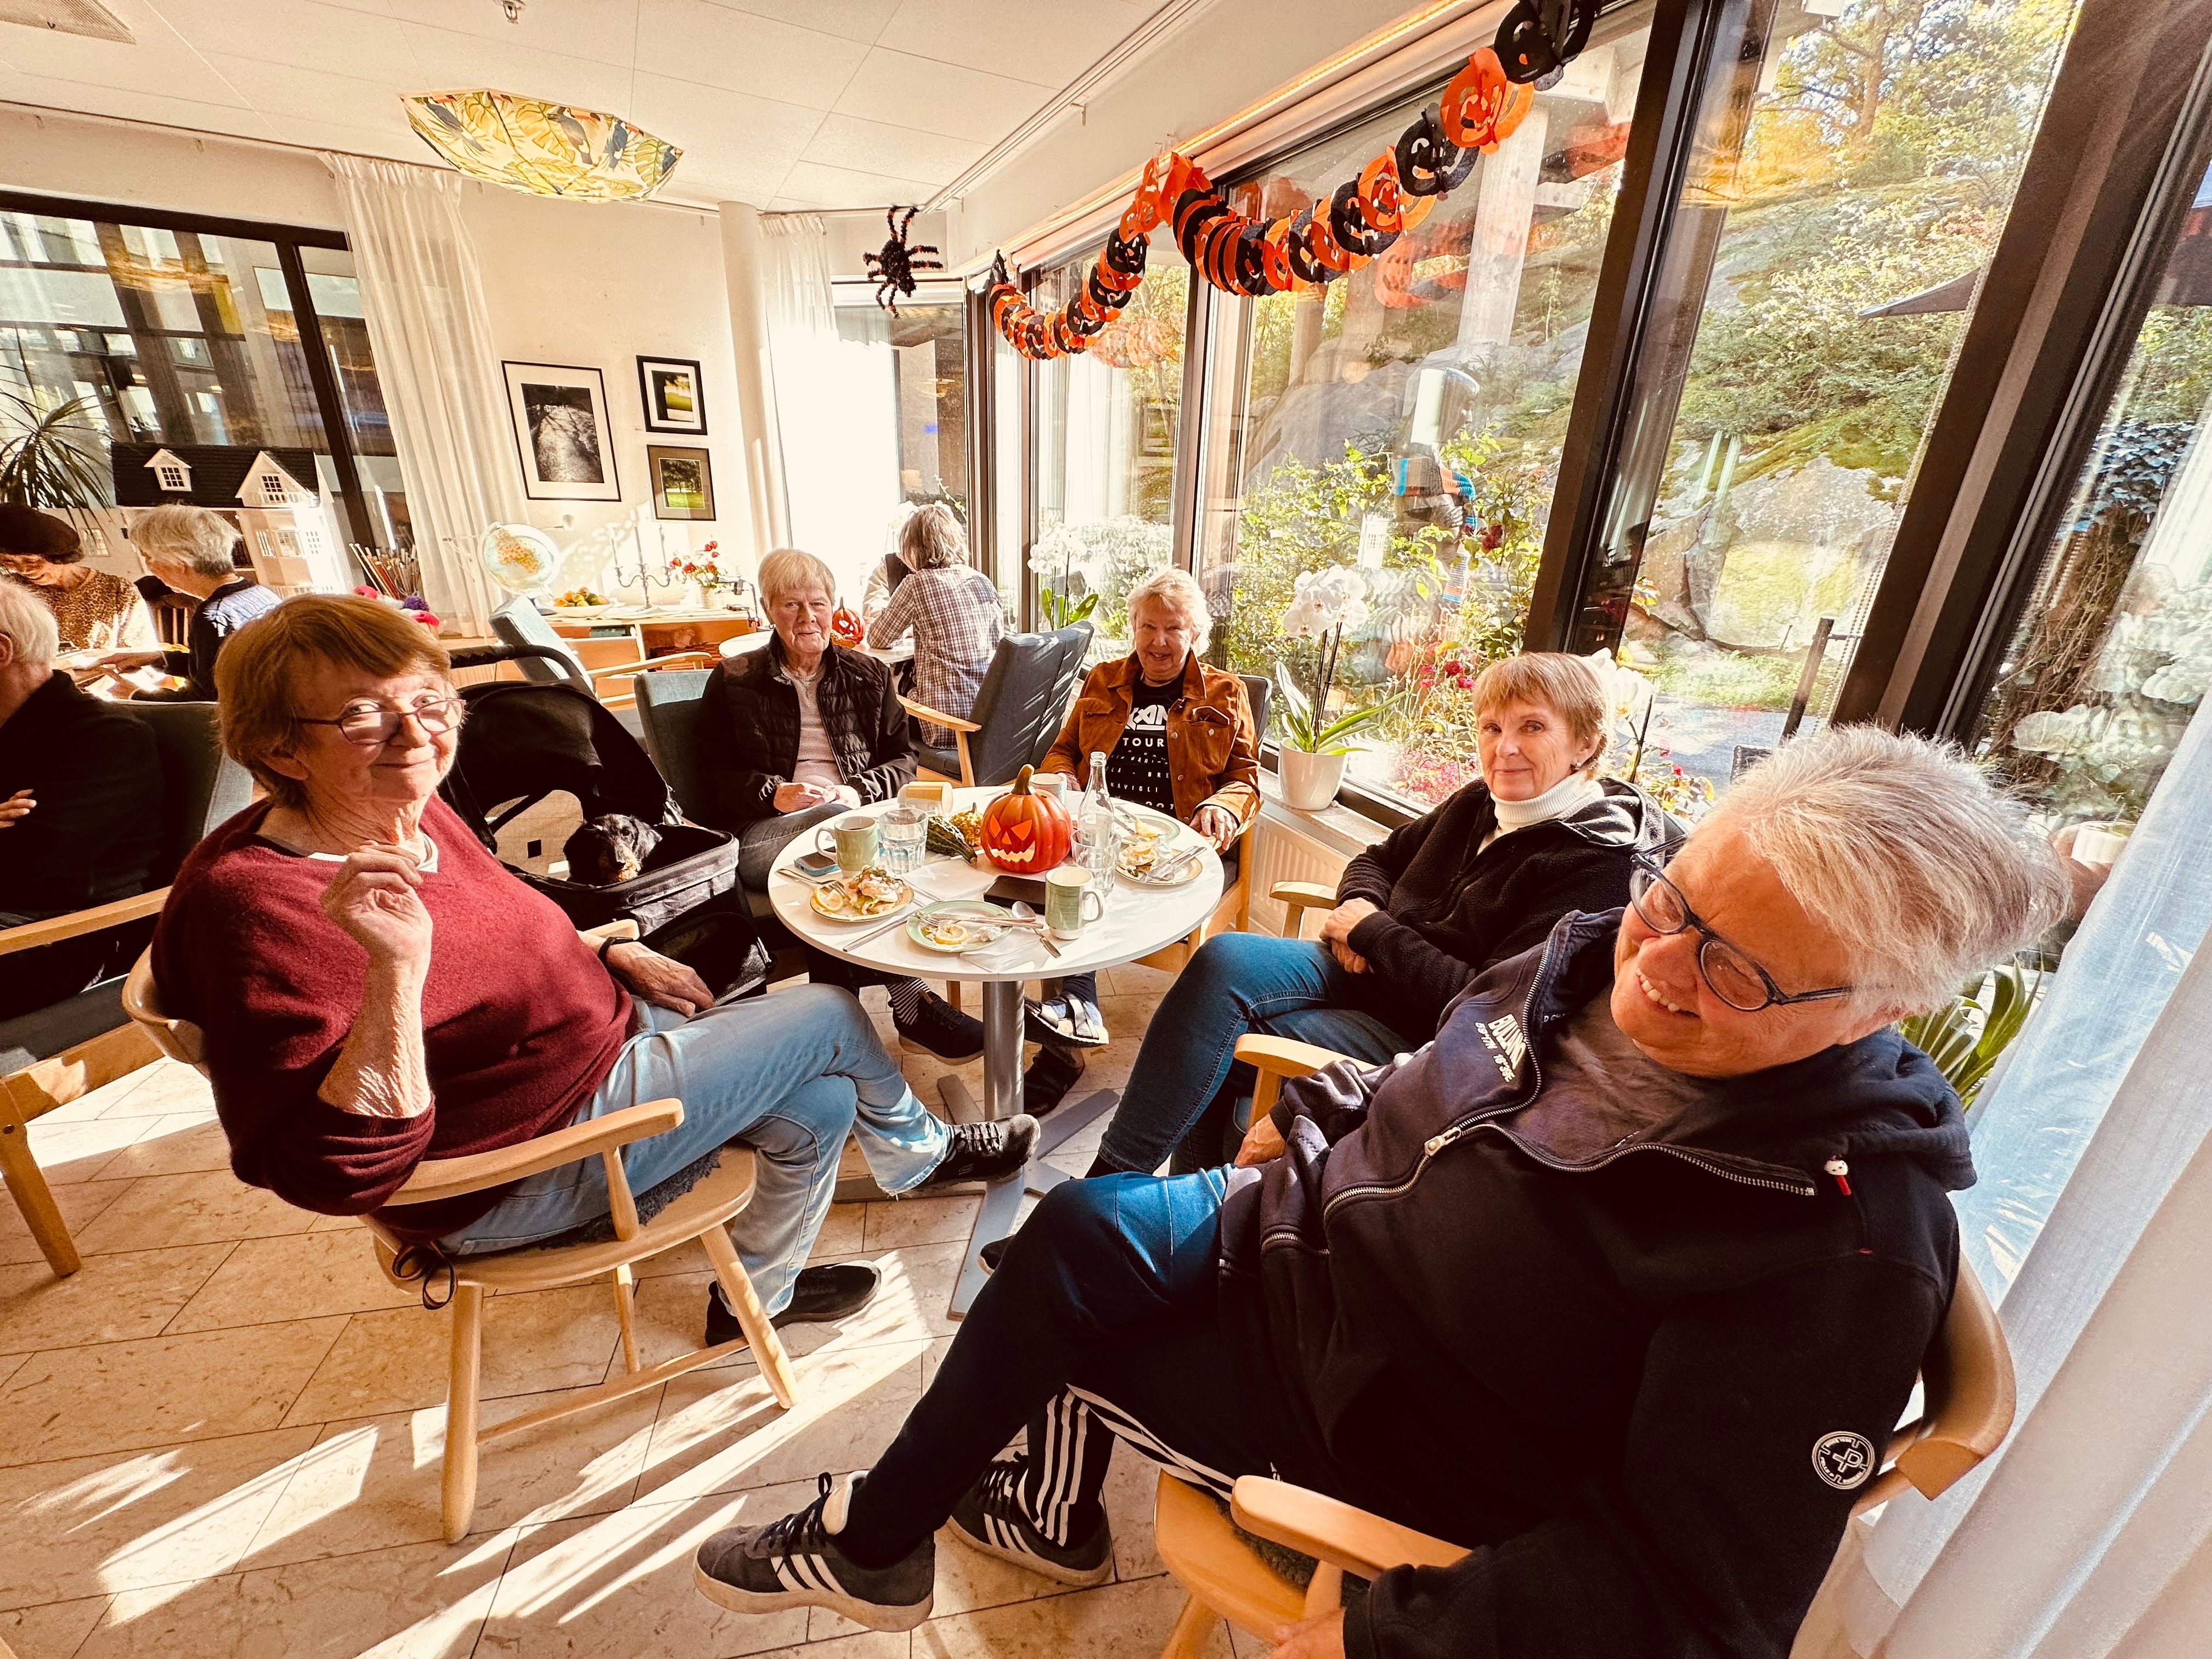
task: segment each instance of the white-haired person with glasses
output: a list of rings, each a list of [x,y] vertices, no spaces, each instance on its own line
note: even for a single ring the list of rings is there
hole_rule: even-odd
[[[1742,777],[1666,863],[1640,852],[1625,910],[1564,915],[1543,943],[1475,976],[1427,1045],[1378,1066],[1346,1060],[1290,1085],[1229,1167],[1165,1178],[1129,1174],[1066,1183],[1047,1196],[981,1293],[892,1445],[860,1476],[823,1476],[818,1500],[775,1522],[726,1528],[697,1549],[697,1583],[714,1601],[741,1611],[817,1603],[879,1628],[908,1628],[931,1610],[937,1532],[1066,1584],[1102,1582],[1115,1559],[1100,1494],[1114,1438],[1223,1496],[1237,1476],[1273,1474],[1467,1547],[1452,1567],[1387,1571],[1358,1602],[1273,1632],[1273,1659],[1603,1659],[1786,1653],[1863,1486],[1879,1467],[1961,1271],[1950,1192],[1973,1181],[1966,1126],[1952,1088],[1894,1025],[2044,932],[2067,898],[2057,858],[1958,751],[1861,726],[1799,738]],[[994,1462],[1027,1425],[1027,1451]]]
[[[210,834],[179,871],[153,944],[155,979],[167,1007],[202,1027],[216,1103],[239,1177],[312,1212],[351,1215],[378,1211],[421,1161],[495,1150],[638,1102],[674,1096],[686,1106],[684,1125],[623,1149],[628,1182],[657,1209],[724,1144],[742,1141],[758,1155],[756,1199],[730,1225],[732,1239],[767,1309],[780,1322],[842,1318],[873,1295],[878,1275],[865,1265],[802,1268],[829,1207],[845,1136],[855,1133],[878,1182],[890,1193],[1007,1173],[1026,1158],[1029,1120],[955,1130],[923,1109],[849,992],[823,986],[720,1006],[694,971],[635,942],[593,945],[545,898],[508,873],[435,793],[454,759],[465,708],[438,643],[396,609],[364,598],[300,597],[240,630],[216,665],[225,748],[262,783],[268,797]],[[401,1237],[454,1256],[526,1245],[599,1221],[610,1209],[604,1172],[594,1158],[483,1194],[383,1212]],[[706,1317],[710,1342],[735,1338],[736,1318],[715,1291]]]

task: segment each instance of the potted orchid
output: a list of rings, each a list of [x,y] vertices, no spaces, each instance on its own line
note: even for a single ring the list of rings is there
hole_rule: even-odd
[[[1301,811],[1319,811],[1333,802],[1341,782],[1348,753],[1363,746],[1343,739],[1381,717],[1385,708],[1376,704],[1329,719],[1329,702],[1346,629],[1360,626],[1367,619],[1366,584],[1356,568],[1339,567],[1296,576],[1292,600],[1281,618],[1279,630],[1285,639],[1316,641],[1315,684],[1310,696],[1297,685],[1287,663],[1278,660],[1276,677],[1280,695],[1282,740],[1278,769],[1286,805]]]

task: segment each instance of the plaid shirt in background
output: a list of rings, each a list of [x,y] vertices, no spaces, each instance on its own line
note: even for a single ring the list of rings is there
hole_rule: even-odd
[[[915,573],[902,582],[868,629],[868,643],[877,649],[889,648],[911,629],[915,638],[914,700],[943,714],[966,720],[1006,623],[995,586],[979,570],[963,565]],[[951,730],[929,721],[921,725],[921,741],[933,748],[953,748],[957,738]]]

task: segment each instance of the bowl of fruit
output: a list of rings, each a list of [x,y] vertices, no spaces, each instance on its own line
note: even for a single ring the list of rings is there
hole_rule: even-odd
[[[587,587],[578,587],[557,597],[552,601],[555,611],[571,616],[592,616],[617,609],[612,602]]]

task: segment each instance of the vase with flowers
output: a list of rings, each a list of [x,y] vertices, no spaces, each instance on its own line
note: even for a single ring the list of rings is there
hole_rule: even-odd
[[[1345,739],[1382,717],[1385,706],[1376,704],[1330,716],[1330,702],[1346,630],[1363,625],[1369,614],[1366,583],[1355,568],[1338,567],[1296,576],[1292,600],[1282,616],[1279,629],[1285,639],[1314,641],[1315,671],[1311,694],[1299,686],[1287,662],[1278,659],[1276,677],[1280,697],[1282,742],[1279,756],[1279,770],[1285,803],[1298,811],[1319,811],[1334,801],[1349,753],[1364,746]]]

